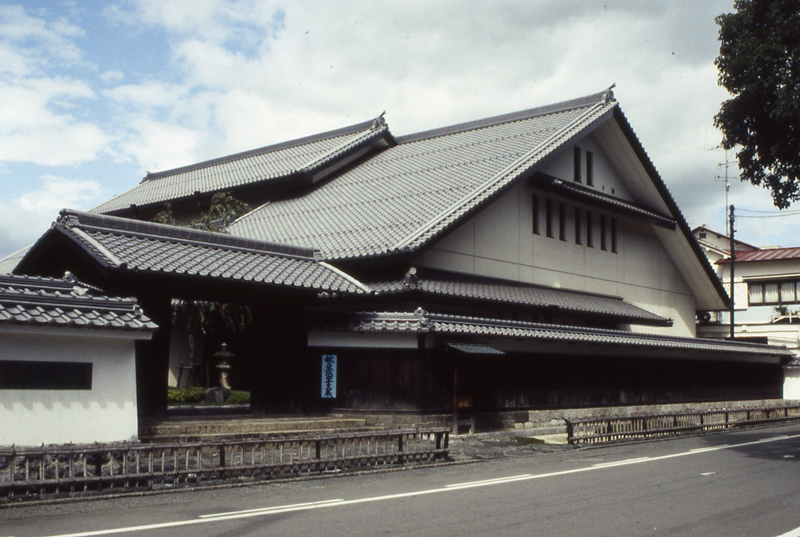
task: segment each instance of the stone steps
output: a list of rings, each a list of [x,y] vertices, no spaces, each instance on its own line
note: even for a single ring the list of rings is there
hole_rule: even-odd
[[[360,432],[376,430],[376,428],[368,427],[364,419],[353,418],[305,417],[256,418],[248,416],[237,417],[175,418],[164,420],[142,420],[139,429],[139,439],[143,442],[164,443],[253,439],[276,436],[319,435],[349,432]]]

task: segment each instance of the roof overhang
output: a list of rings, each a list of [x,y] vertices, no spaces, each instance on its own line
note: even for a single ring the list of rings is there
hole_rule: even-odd
[[[231,302],[240,301],[248,302],[262,295],[294,297],[298,300],[313,300],[319,292],[335,294],[366,294],[370,289],[348,275],[320,260],[312,249],[240,238],[222,234],[65,210],[54,225],[30,250],[15,269],[15,273],[59,277],[66,271],[71,271],[82,279],[107,291],[128,296],[159,295],[167,297]]]
[[[782,347],[722,340],[668,336],[613,330],[592,329],[579,327],[430,313],[420,308],[413,312],[355,312],[318,320],[310,332],[331,333],[349,333],[360,336],[382,334],[395,338],[403,334],[410,335],[430,334],[441,339],[441,347],[456,339],[465,343],[483,344],[504,352],[539,354],[558,354],[673,359],[706,360],[725,362],[745,362],[775,364],[786,364],[795,357],[792,352]]]
[[[673,320],[656,314],[626,301],[619,297],[557,288],[445,271],[422,267],[418,268],[411,267],[402,278],[366,281],[373,293],[368,296],[372,302],[385,304],[389,301],[395,302],[399,300],[434,301],[464,304],[474,308],[495,310],[499,306],[511,309],[545,315],[549,319],[559,317],[604,324],[624,324],[672,327]]]

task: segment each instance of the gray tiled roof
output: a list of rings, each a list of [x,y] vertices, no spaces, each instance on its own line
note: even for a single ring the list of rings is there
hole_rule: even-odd
[[[0,274],[10,274],[19,262],[29,250],[31,246],[28,246],[0,260]]]
[[[323,329],[359,332],[386,332],[435,333],[447,336],[473,336],[523,339],[543,341],[608,345],[623,345],[629,347],[665,349],[688,351],[705,351],[722,353],[792,357],[792,353],[784,347],[701,338],[664,336],[615,330],[597,329],[472,317],[430,313],[419,308],[414,313],[400,312],[360,312],[348,314],[339,314],[335,322],[320,325]]]
[[[198,230],[64,210],[51,232],[61,233],[84,249],[105,268],[129,271],[141,271],[244,281],[275,286],[305,288],[317,291],[361,294],[367,291],[366,287],[347,275],[319,260],[311,249],[266,242]]]
[[[398,139],[398,143],[339,175],[335,179],[303,195],[266,204],[233,223],[229,229],[237,235],[280,241],[319,248],[324,258],[329,260],[386,255],[413,251],[437,237],[530,172],[536,164],[610,114],[617,105],[608,91],[577,100]]]
[[[128,209],[134,204],[139,207],[144,207],[191,198],[197,193],[204,194],[232,190],[248,185],[265,184],[283,181],[298,175],[311,175],[357,150],[369,146],[384,137],[391,137],[383,118],[379,118],[345,128],[301,139],[270,146],[163,172],[148,174],[138,186],[94,208],[90,212],[106,214]]]
[[[366,282],[378,295],[395,294],[422,294],[437,295],[484,301],[514,304],[534,308],[546,308],[551,310],[611,318],[619,322],[664,326],[672,324],[671,320],[626,302],[621,298],[520,283],[445,272],[422,268],[416,270],[416,274],[400,280]]]
[[[97,329],[127,330],[143,332],[152,332],[158,327],[145,316],[135,299],[104,296],[76,281],[24,276],[2,275],[0,279],[0,324],[19,324],[31,326],[66,327]]]

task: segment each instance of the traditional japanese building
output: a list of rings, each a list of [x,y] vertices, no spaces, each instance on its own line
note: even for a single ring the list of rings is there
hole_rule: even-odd
[[[14,272],[51,275],[67,269],[106,291],[136,296],[161,328],[138,362],[148,375],[160,378],[153,393],[140,392],[148,413],[162,408],[168,366],[170,299],[185,298],[246,303],[254,309],[250,333],[233,344],[257,411],[367,413],[384,423],[450,421],[458,413],[471,415],[482,427],[507,426],[534,409],[781,399],[782,367],[793,355],[781,347],[695,338],[696,314],[727,309],[728,295],[609,89],[583,98],[407,136],[393,136],[383,116],[346,128],[146,176],[141,184],[86,213],[67,210],[17,266]],[[225,235],[148,223],[168,202],[180,222],[196,218],[219,192],[229,192],[255,210],[223,226]]]
[[[18,276],[0,276],[0,429],[0,445],[30,445],[126,441],[137,438],[138,426],[135,350],[136,341],[148,341],[158,327],[145,316],[135,300],[109,297],[72,278],[58,279]]]

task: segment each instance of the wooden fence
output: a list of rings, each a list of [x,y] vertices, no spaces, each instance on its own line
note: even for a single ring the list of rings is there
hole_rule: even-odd
[[[567,420],[567,436],[569,444],[592,444],[605,443],[629,439],[674,435],[684,433],[720,430],[744,425],[800,419],[800,404],[786,406],[703,411],[691,411],[674,413],[618,417],[591,418]]]
[[[157,484],[197,484],[219,480],[256,480],[303,474],[318,473],[443,460],[449,457],[449,428],[427,428],[311,436],[273,437],[254,440],[161,444],[103,444],[50,447],[0,449],[0,500],[22,495],[63,493],[113,489],[120,491],[152,487]]]

